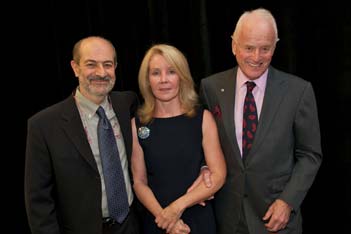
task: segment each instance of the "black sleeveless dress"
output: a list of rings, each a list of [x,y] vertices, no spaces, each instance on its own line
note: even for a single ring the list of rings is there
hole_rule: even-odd
[[[165,207],[173,201],[183,195],[199,175],[200,169],[204,162],[204,156],[202,146],[202,129],[203,109],[197,111],[197,115],[191,118],[183,115],[167,118],[154,118],[150,124],[142,126],[136,117],[136,122],[139,142],[143,150],[147,171],[148,184],[162,207]],[[215,234],[215,220],[212,207],[211,202],[207,202],[206,206],[195,205],[185,210],[181,217],[186,224],[191,228],[191,234]],[[143,218],[144,233],[149,234],[165,233],[165,231],[158,228],[151,213],[148,212]]]

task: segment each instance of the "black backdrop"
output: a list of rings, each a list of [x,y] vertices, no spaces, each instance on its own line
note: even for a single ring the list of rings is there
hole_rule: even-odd
[[[117,48],[118,61],[116,90],[132,90],[139,92],[137,84],[137,73],[142,58],[149,45],[161,42],[173,44],[185,53],[188,59],[197,86],[203,77],[234,66],[235,60],[231,52],[231,35],[238,17],[245,10],[261,7],[271,10],[277,21],[280,40],[271,64],[275,67],[300,76],[311,82],[315,90],[319,110],[324,158],[320,171],[302,206],[304,221],[304,233],[345,233],[347,224],[351,218],[351,156],[350,125],[345,123],[349,118],[351,84],[351,8],[333,1],[309,7],[294,1],[277,4],[273,4],[268,1],[175,0],[113,1],[109,0],[89,1],[78,0],[74,1],[47,0],[42,3],[28,3],[14,7],[16,26],[11,25],[11,33],[15,32],[18,37],[14,41],[19,52],[12,53],[10,63],[16,67],[10,70],[14,74],[21,73],[19,81],[21,85],[13,84],[16,89],[8,98],[20,97],[14,106],[20,129],[15,131],[20,133],[18,152],[12,158],[12,164],[21,165],[15,172],[16,178],[6,180],[10,182],[7,190],[14,202],[10,203],[7,215],[14,223],[15,233],[29,233],[24,206],[23,189],[23,172],[25,156],[26,120],[36,112],[67,97],[78,84],[70,67],[71,51],[74,43],[83,37],[90,35],[101,35],[111,40]],[[11,37],[4,36],[11,41]]]

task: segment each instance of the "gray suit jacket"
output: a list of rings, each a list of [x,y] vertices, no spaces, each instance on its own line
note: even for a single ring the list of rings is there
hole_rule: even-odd
[[[218,128],[221,144],[226,160],[228,173],[225,185],[215,196],[214,204],[218,228],[218,234],[230,234],[235,233],[240,215],[240,210],[243,204],[250,233],[255,234],[267,233],[262,219],[270,204],[277,198],[282,199],[295,209],[291,215],[287,228],[278,233],[302,233],[300,206],[317,173],[322,160],[319,125],[316,103],[314,93],[310,83],[297,77],[269,67],[266,89],[257,130],[252,148],[245,161],[245,166],[241,157],[235,133],[234,110],[237,67],[229,70],[215,74],[201,81],[200,96],[203,102],[214,115]]]
[[[73,97],[71,96],[65,100],[42,111],[30,118],[28,122],[25,174],[25,197],[27,214],[30,227],[33,234],[55,234],[74,233],[97,234],[102,232],[101,191],[101,180],[94,157],[87,139],[79,113]],[[118,119],[124,139],[128,159],[130,159],[132,143],[131,118],[138,104],[136,95],[131,92],[112,92],[110,96],[113,108]]]

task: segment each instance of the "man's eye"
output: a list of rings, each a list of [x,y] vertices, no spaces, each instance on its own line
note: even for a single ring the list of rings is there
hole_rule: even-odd
[[[111,64],[105,64],[104,67],[109,69],[113,67],[113,65]]]

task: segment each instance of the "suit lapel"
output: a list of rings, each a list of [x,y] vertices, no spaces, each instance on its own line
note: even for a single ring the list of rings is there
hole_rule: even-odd
[[[122,134],[124,141],[125,148],[128,160],[130,160],[131,151],[130,128],[127,126],[131,126],[129,122],[130,120],[129,116],[130,112],[128,108],[125,104],[126,104],[125,99],[124,101],[116,94],[118,93],[111,93],[110,95],[113,108],[119,123]]]
[[[219,103],[222,103],[223,123],[224,121],[225,130],[227,135],[230,140],[232,148],[234,152],[235,158],[239,163],[241,167],[243,167],[243,163],[240,156],[240,152],[236,137],[236,128],[234,119],[234,115],[235,97],[236,83],[237,67],[233,70],[224,78],[222,86],[220,91],[222,95],[219,95]]]
[[[236,84],[234,79],[236,78],[230,77],[228,76],[223,86],[220,91],[222,95],[219,96],[220,98],[219,102],[223,105],[222,109],[223,115],[223,120],[227,135],[228,135],[230,139],[235,139],[235,133],[234,114],[234,110],[235,96],[234,92]],[[229,87],[235,87],[233,88],[227,88]]]
[[[80,154],[97,173],[98,171],[97,166],[92,152],[81,120],[80,115],[74,100],[73,96],[69,96],[64,103],[62,114],[62,125],[64,130],[67,134],[68,138],[72,141],[75,146],[80,153]]]
[[[251,158],[255,158],[249,155],[253,155],[259,148],[269,131],[270,126],[279,107],[286,93],[286,85],[284,85],[285,82],[277,76],[275,68],[270,67],[267,79],[267,83],[261,112],[257,130],[251,151],[248,155],[247,162],[251,161]]]

